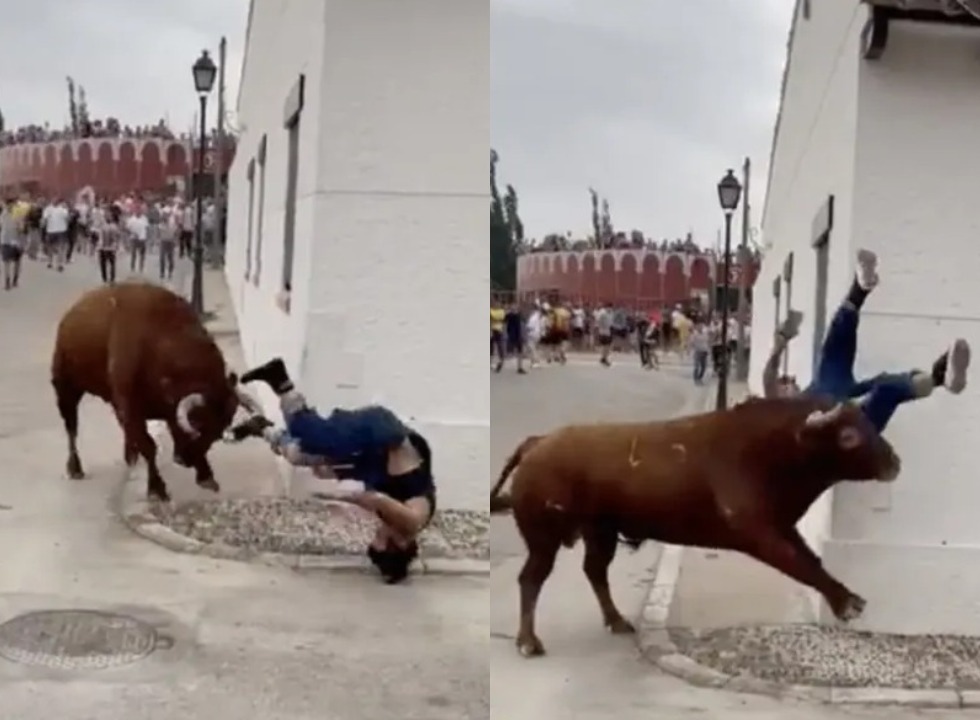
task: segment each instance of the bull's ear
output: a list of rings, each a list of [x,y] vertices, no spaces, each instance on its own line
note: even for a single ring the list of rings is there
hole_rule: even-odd
[[[232,372],[229,372],[228,377],[228,382],[230,387],[237,387],[239,379],[236,373]]]
[[[864,442],[864,437],[859,429],[850,426],[846,426],[839,429],[838,434],[838,444],[841,449],[847,451],[853,450],[861,446]]]

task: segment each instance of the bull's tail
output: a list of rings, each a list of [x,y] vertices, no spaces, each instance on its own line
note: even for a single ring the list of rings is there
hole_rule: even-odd
[[[513,453],[506,463],[497,481],[491,490],[490,497],[490,513],[497,513],[503,512],[512,508],[512,501],[509,495],[501,493],[502,488],[511,474],[521,462],[526,453],[539,443],[545,436],[530,436],[521,443]]]

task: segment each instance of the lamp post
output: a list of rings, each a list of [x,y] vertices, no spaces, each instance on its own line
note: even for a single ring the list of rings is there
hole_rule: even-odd
[[[730,314],[732,217],[740,201],[742,186],[730,168],[718,185],[718,198],[725,217],[725,236],[724,245],[722,315],[721,335],[722,359],[717,389],[716,410],[723,410],[727,408],[728,400],[728,381],[730,365],[728,334]]]
[[[206,49],[194,64],[192,68],[195,89],[199,97],[199,145],[197,159],[195,190],[194,194],[196,206],[195,237],[193,252],[193,278],[191,298],[192,307],[199,316],[204,315],[203,290],[203,218],[202,185],[204,176],[207,126],[206,122],[207,100],[216,80],[217,68]]]

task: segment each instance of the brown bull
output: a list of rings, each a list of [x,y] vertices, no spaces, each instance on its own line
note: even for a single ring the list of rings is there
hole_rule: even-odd
[[[605,625],[614,633],[634,632],[611,598],[607,574],[620,537],[743,552],[820,592],[838,618],[849,621],[862,613],[865,602],[829,574],[795,528],[812,503],[830,487],[843,480],[894,480],[900,471],[900,459],[858,408],[848,404],[834,407],[813,399],[755,400],[726,411],[662,422],[568,427],[524,442],[508,463],[491,493],[491,511],[512,508],[517,525],[529,554],[520,574],[520,626],[516,644],[523,656],[543,655],[544,647],[535,632],[535,611],[541,588],[551,572],[560,546],[571,547],[580,537],[585,543],[584,571],[598,599]],[[500,492],[512,470],[514,474],[510,495]]]
[[[199,486],[218,492],[219,488],[205,454],[233,420],[240,399],[235,374],[227,374],[223,355],[190,306],[183,298],[161,287],[144,283],[124,283],[92,290],[81,297],[64,315],[58,327],[52,363],[52,382],[69,441],[67,472],[75,480],[85,476],[77,449],[78,405],[85,394],[94,395],[111,404],[125,436],[125,459],[131,465],[142,455],[148,467],[148,496],[167,501],[170,496],[156,464],[157,447],[147,428],[148,420],[166,421],[174,441],[174,459],[181,465],[194,468]]]

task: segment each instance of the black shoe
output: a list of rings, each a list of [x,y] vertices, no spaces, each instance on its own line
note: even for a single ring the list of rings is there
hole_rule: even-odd
[[[264,430],[275,425],[262,415],[256,415],[231,428],[230,435],[235,442],[239,442],[247,438],[251,437],[262,438]]]
[[[275,358],[265,364],[251,370],[242,375],[240,381],[245,384],[258,381],[267,383],[273,391],[280,395],[292,389],[292,385],[282,358]]]

